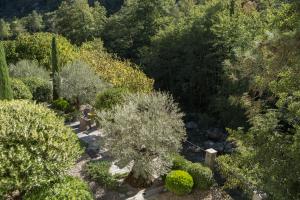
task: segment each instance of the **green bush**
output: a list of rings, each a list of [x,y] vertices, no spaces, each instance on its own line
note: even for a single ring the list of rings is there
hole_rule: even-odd
[[[56,109],[60,111],[66,112],[70,110],[70,105],[68,101],[61,98],[59,99],[58,99],[54,101],[53,101],[52,105],[54,109]]]
[[[52,88],[51,83],[42,79],[35,77],[30,77],[26,78],[21,79],[30,90],[33,96],[33,99],[39,102],[50,102],[52,99]]]
[[[54,112],[41,105],[22,100],[15,100],[11,101],[1,101],[0,104],[0,180],[0,197],[11,192],[18,190],[22,193],[28,191],[34,187],[41,186],[53,182],[66,173],[67,170],[72,166],[82,153],[78,139],[71,129],[65,126],[63,120],[57,117]]]
[[[189,165],[193,163],[189,161],[184,158],[183,156],[177,154],[172,157],[173,162],[172,169],[175,170],[182,170],[187,171]]]
[[[167,185],[165,185],[168,190],[176,194],[177,195],[184,195],[189,194],[192,190],[194,184],[192,176],[188,173],[184,171],[180,170],[174,170],[176,171],[172,171],[167,175],[165,183]]]
[[[209,189],[212,186],[213,182],[213,174],[210,168],[206,167],[199,163],[191,163],[188,167],[187,171],[193,178],[194,184],[194,188],[205,190]]]
[[[102,185],[107,188],[112,189],[116,188],[118,183],[117,184],[117,179],[112,175],[109,173],[109,169],[111,165],[111,163],[107,161],[90,161],[85,167],[85,171],[90,179]]]
[[[194,188],[205,190],[209,189],[212,185],[214,181],[213,180],[213,174],[210,168],[206,167],[199,163],[191,163],[193,162],[187,160],[182,156],[178,155],[174,155],[172,158],[173,160],[173,164],[172,169],[175,170],[182,170],[186,171],[193,177],[194,183]]]
[[[17,79],[11,79],[11,85],[13,92],[13,98],[16,99],[29,99],[29,100],[33,98],[31,91],[29,89],[21,80]]]
[[[65,200],[70,199],[70,200],[74,199],[79,200],[93,200],[93,196],[90,190],[88,185],[84,182],[81,179],[68,176],[67,176],[52,185],[39,188],[36,189],[30,192],[25,195],[24,200]]]
[[[128,89],[122,88],[111,88],[113,89],[109,89],[97,95],[95,104],[95,108],[101,111],[102,110],[110,109],[115,105],[122,103],[124,95],[129,92]]]

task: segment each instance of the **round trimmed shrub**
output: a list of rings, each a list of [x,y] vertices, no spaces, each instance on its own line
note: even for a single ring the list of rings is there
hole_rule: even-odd
[[[30,77],[26,78],[22,78],[22,80],[27,86],[30,90],[33,96],[33,99],[39,102],[50,102],[52,99],[52,87],[51,83],[40,78],[34,77]]]
[[[52,105],[54,109],[56,109],[60,111],[66,112],[70,110],[70,105],[68,101],[61,98],[60,98],[56,100],[54,100]]]
[[[192,176],[188,173],[184,171],[180,170],[174,170],[176,171],[172,171],[167,175],[165,183],[167,185],[165,185],[168,190],[176,194],[177,195],[184,195],[189,194],[192,190],[194,184]]]
[[[50,186],[41,187],[36,189],[31,192],[26,194],[24,198],[24,200],[57,200],[66,199],[87,200],[93,200],[93,197],[88,185],[85,182],[78,178],[68,176]]]
[[[22,193],[36,187],[51,183],[64,175],[69,168],[74,165],[75,161],[79,158],[82,153],[81,147],[77,137],[70,128],[65,126],[63,120],[55,115],[55,112],[41,105],[22,100],[14,100],[12,101],[0,101],[0,179],[0,198],[4,195],[12,192],[18,190]]]
[[[31,91],[29,89],[21,80],[17,79],[11,79],[11,85],[13,92],[13,98],[16,99],[28,99],[28,100],[32,99],[33,96],[32,95]]]
[[[213,182],[213,174],[210,168],[202,165],[203,164],[197,163],[191,163],[188,167],[187,171],[193,178],[194,184],[194,188],[205,190],[209,189],[212,186]]]
[[[95,108],[101,111],[102,110],[108,110],[112,108],[114,106],[118,104],[122,103],[124,95],[129,92],[128,89],[124,88],[111,88],[97,95],[95,104]]]
[[[187,171],[189,165],[193,163],[189,161],[184,158],[183,156],[177,154],[173,156],[172,157],[173,162],[172,165],[172,169],[175,170],[182,170]]]

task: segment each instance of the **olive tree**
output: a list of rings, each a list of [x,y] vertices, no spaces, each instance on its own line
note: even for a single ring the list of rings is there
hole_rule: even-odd
[[[105,134],[105,145],[109,150],[114,158],[117,159],[120,166],[124,166],[134,161],[133,167],[129,177],[135,184],[142,185],[150,184],[155,176],[159,176],[167,172],[171,164],[170,155],[176,153],[180,150],[182,141],[185,139],[185,132],[184,123],[182,119],[183,115],[171,96],[167,94],[162,93],[138,94],[129,94],[124,97],[124,103],[115,106],[112,110],[98,113],[99,123],[103,129]]]
[[[88,65],[80,61],[75,61],[65,66],[60,73],[60,89],[59,87],[60,92],[59,96],[69,100],[75,103],[79,107],[83,103],[92,103],[95,99],[97,93],[105,90],[109,85],[102,81]]]

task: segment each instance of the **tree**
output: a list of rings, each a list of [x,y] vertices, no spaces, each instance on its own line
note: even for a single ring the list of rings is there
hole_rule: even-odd
[[[6,39],[11,35],[10,28],[9,24],[2,19],[0,21],[0,39],[2,40]]]
[[[11,41],[5,41],[4,46],[5,44],[7,55],[8,55],[7,59],[9,63],[14,63],[18,61],[26,59],[27,60],[36,60],[40,66],[50,71],[51,71],[51,49],[52,39],[55,35],[57,42],[57,49],[60,56],[59,63],[60,67],[64,65],[70,61],[74,60],[78,55],[76,49],[67,39],[62,36],[51,33],[41,32],[39,33],[29,34],[27,33],[19,35],[15,40]]]
[[[106,12],[104,7],[100,6],[100,3],[95,3],[95,7],[90,7],[87,0],[78,0],[72,1],[63,1],[59,8],[56,12],[55,21],[55,28],[58,33],[63,35],[69,39],[76,44],[80,44],[87,41],[92,39],[95,37],[99,37],[102,32],[104,25],[106,21]]]
[[[249,183],[255,187],[268,193],[271,199],[290,200],[299,199],[300,195],[299,187],[300,183],[298,176],[300,167],[299,164],[300,160],[299,125],[300,114],[299,59],[300,61],[299,40],[300,34],[297,20],[300,16],[296,8],[296,4],[284,3],[275,6],[273,12],[277,14],[272,17],[272,25],[278,28],[274,31],[268,32],[255,41],[255,44],[251,47],[240,51],[228,69],[231,75],[236,81],[247,80],[248,86],[248,91],[244,91],[241,101],[247,110],[250,125],[250,129],[231,130],[231,140],[235,140],[238,145],[236,152],[231,156],[224,156],[219,158],[219,163],[221,172],[227,179],[230,187],[242,187],[249,190],[247,186]]]
[[[104,43],[108,50],[115,53],[124,58],[137,59],[139,58],[139,52],[143,46],[149,45],[151,36],[154,36],[162,27],[166,25],[168,21],[166,17],[170,15],[169,12],[176,4],[174,0],[130,0],[125,3],[120,11],[116,14],[111,17],[106,25],[104,33],[103,32]]]
[[[119,160],[118,164],[123,167],[134,161],[133,167],[129,178],[133,178],[133,183],[140,186],[150,184],[153,180],[153,176],[159,176],[165,174],[171,166],[172,162],[170,156],[179,151],[181,147],[181,143],[185,138],[185,131],[184,124],[182,119],[183,115],[171,96],[166,94],[160,93],[138,94],[129,94],[124,97],[124,102],[113,107],[112,110],[102,112],[98,114],[99,122],[105,133],[105,144],[115,159]]]
[[[51,57],[52,74],[53,92],[53,100],[55,100],[59,98],[59,85],[60,81],[59,74],[59,68],[58,63],[59,63],[58,59],[58,55],[56,42],[56,38],[54,37],[52,38]]]
[[[86,103],[94,103],[96,96],[96,94],[104,90],[108,87],[108,84],[101,80],[95,73],[88,65],[84,63],[79,61],[74,61],[76,62],[70,63],[63,67],[60,73],[61,80],[60,87],[60,96],[76,104],[77,108],[79,108],[81,104]]]
[[[2,42],[0,45],[0,100],[7,99],[7,100],[11,100],[13,97],[13,93],[11,87],[11,86],[8,69],[6,61],[6,60],[5,54]]]
[[[15,18],[11,23],[10,25],[11,31],[13,36],[16,37],[21,34],[25,32],[26,32],[25,26],[23,25],[21,21]]]
[[[38,13],[34,10],[30,15],[26,17],[26,22],[28,30],[32,32],[36,32],[41,31],[44,27],[43,21],[43,17],[42,15]]]
[[[168,91],[177,99],[186,110],[200,110],[204,113],[208,108],[212,98],[218,93],[218,89],[221,83],[222,72],[223,52],[221,52],[214,46],[215,36],[211,31],[212,21],[225,7],[219,5],[219,1],[210,1],[203,5],[198,5],[193,7],[188,11],[182,8],[183,12],[179,10],[179,18],[171,23],[151,38],[151,43],[140,51],[142,67],[145,73],[155,80],[155,86],[161,90]]]

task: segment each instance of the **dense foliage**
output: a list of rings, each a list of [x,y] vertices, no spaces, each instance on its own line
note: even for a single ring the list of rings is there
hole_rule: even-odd
[[[110,175],[109,169],[111,165],[111,162],[107,161],[90,161],[85,167],[85,171],[87,175],[91,180],[95,181],[101,185],[107,188],[112,189],[116,188],[118,184],[118,180],[111,174]]]
[[[101,40],[96,40],[91,42],[86,43],[81,46],[80,53],[81,59],[90,65],[102,79],[108,82],[117,87],[121,87],[126,88],[133,92],[149,92],[153,90],[153,85],[154,81],[146,76],[136,65],[128,61],[122,61],[114,56],[109,54],[103,49],[103,45]]]
[[[165,174],[171,164],[170,154],[175,153],[181,148],[181,143],[184,139],[185,135],[184,125],[182,119],[183,115],[179,110],[172,97],[166,94],[158,93],[152,93],[150,94],[130,94],[125,96],[122,105],[116,105],[112,110],[102,112],[98,114],[99,122],[105,133],[105,138],[106,146],[109,147],[111,154],[119,161],[119,165],[123,166],[128,164],[133,161],[132,175],[140,184],[149,183],[153,180],[153,176]]]
[[[175,0],[155,0],[151,1],[147,0],[130,0],[125,2],[125,3],[119,12],[109,18],[108,22],[106,25],[104,33],[104,39],[106,47],[111,51],[116,53],[120,56],[127,58],[132,58],[137,59],[139,56],[139,52],[145,45],[149,45],[151,36],[155,35],[163,24],[164,20],[161,19],[162,17],[167,16],[173,6],[175,6]]]
[[[14,100],[16,101],[0,101],[0,161],[0,197],[11,192],[18,190],[22,193],[35,187],[50,183],[65,174],[66,170],[72,166],[81,153],[81,151],[77,137],[73,133],[71,129],[66,127],[61,119],[57,118],[54,112],[40,105],[30,103],[26,101]]]
[[[55,14],[55,21],[54,25],[56,31],[69,39],[73,42],[77,44],[82,44],[80,43],[85,42],[101,35],[106,21],[106,12],[105,8],[101,6],[97,1],[92,8],[90,7],[87,0],[76,0],[74,1],[63,1],[59,8]]]
[[[51,44],[53,36],[56,36],[58,52],[61,58],[59,65],[61,66],[65,64],[70,61],[74,60],[76,58],[77,54],[76,50],[73,45],[71,45],[67,39],[61,36],[50,33],[36,33],[31,35],[29,34],[22,34],[17,37],[16,40],[8,41],[5,42],[4,45],[6,49],[8,63],[15,63],[20,60],[24,59],[31,60],[36,60],[42,66],[49,70],[50,70],[51,60]]]
[[[29,89],[21,80],[17,79],[11,79],[11,86],[13,94],[13,98],[16,99],[24,99],[31,100],[33,97],[31,91]]]
[[[181,170],[174,170],[176,171],[171,171],[166,177],[165,183],[165,187],[170,191],[176,194],[177,195],[184,195],[189,194],[192,190],[194,183],[193,184],[193,179],[190,174],[186,172]]]
[[[83,181],[81,179],[68,176],[66,176],[53,184],[47,185],[47,186],[35,189],[33,191],[29,192],[25,195],[24,200],[35,200],[39,199],[48,200],[72,199],[85,200],[92,200],[94,199],[92,194],[87,184]]]
[[[50,102],[52,99],[52,86],[50,82],[37,77],[26,77],[28,78],[23,78],[21,79],[29,89],[33,96],[33,100],[35,100],[38,102]]]

